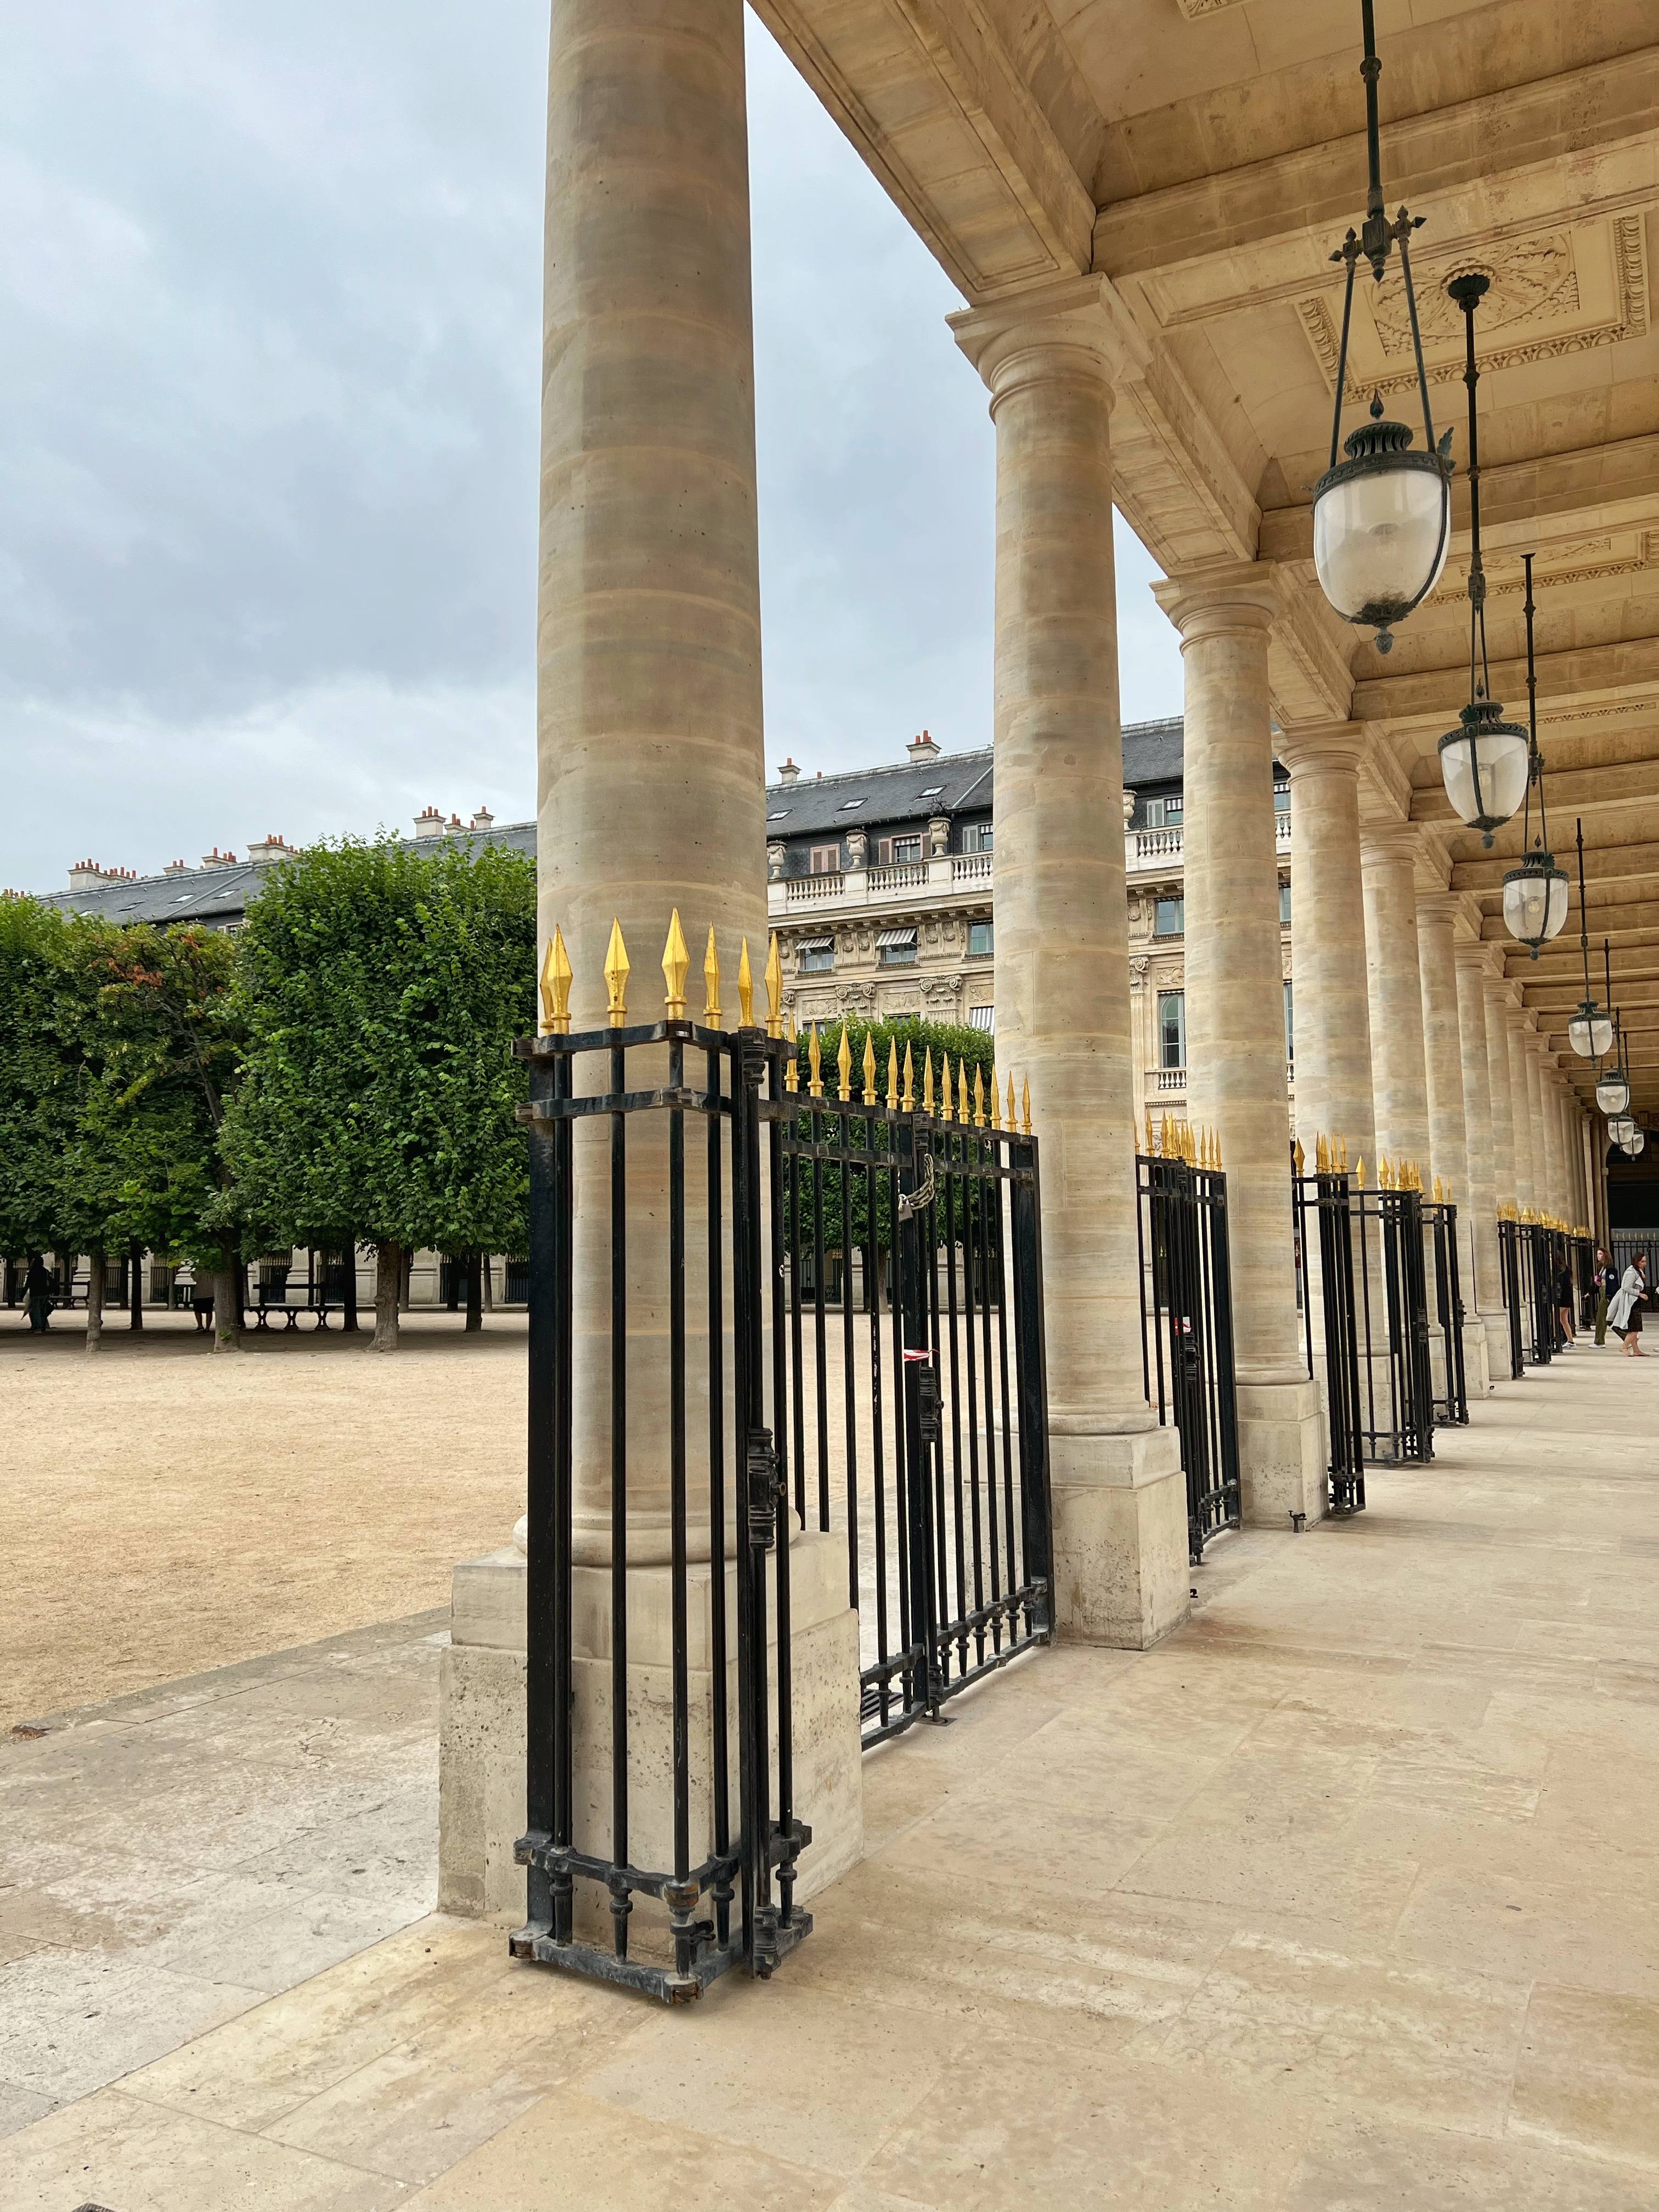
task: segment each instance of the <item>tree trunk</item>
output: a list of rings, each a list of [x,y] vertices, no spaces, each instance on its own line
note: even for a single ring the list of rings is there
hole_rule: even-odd
[[[484,1254],[481,1258],[482,1301],[483,1312],[494,1312],[493,1291],[493,1255]]]
[[[139,1243],[134,1241],[129,1249],[129,1326],[131,1330],[142,1330],[143,1324],[143,1251]]]
[[[375,1299],[375,1325],[370,1348],[386,1352],[398,1348],[400,1293],[404,1278],[404,1257],[401,1246],[386,1241],[377,1246]]]
[[[400,1312],[407,1312],[410,1310],[411,1297],[413,1252],[402,1253],[398,1278],[398,1302]]]
[[[238,1256],[228,1252],[222,1256],[218,1269],[211,1277],[214,1294],[214,1352],[218,1352],[240,1350],[241,1338],[243,1274]]]
[[[342,1326],[343,1333],[356,1333],[358,1328],[356,1248],[354,1236],[346,1244]]]
[[[465,1326],[466,1333],[482,1329],[483,1255],[476,1252],[468,1255],[466,1262],[466,1316]]]
[[[101,1341],[105,1279],[103,1254],[95,1249],[88,1255],[88,1283],[87,1297],[86,1348],[89,1353],[99,1350]]]

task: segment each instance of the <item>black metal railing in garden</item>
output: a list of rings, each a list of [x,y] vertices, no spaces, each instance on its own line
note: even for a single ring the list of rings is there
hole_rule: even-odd
[[[844,1537],[849,1601],[860,1615],[862,1730],[866,1746],[902,1731],[958,1692],[1053,1634],[1052,1568],[1037,1141],[1008,1087],[1006,1117],[995,1080],[943,1064],[937,1088],[930,1054],[920,1070],[893,1045],[881,1071],[867,1032],[858,1097],[846,1025],[830,1082],[815,1031],[804,1049],[805,1085],[787,1097],[781,1132],[783,1212],[788,1255],[788,1364],[795,1507],[805,1525]],[[787,1079],[801,1073],[791,1045]]]
[[[1463,1328],[1466,1309],[1462,1299],[1456,1225],[1456,1205],[1439,1199],[1421,1204],[1422,1218],[1432,1246],[1435,1313],[1443,1339],[1443,1388],[1434,1397],[1433,1417],[1437,1425],[1463,1425],[1468,1421]]]
[[[665,1020],[629,1025],[620,930],[606,959],[611,1027],[569,1033],[570,968],[556,931],[543,974],[544,1032],[515,1048],[529,1065],[530,1200],[526,1788],[527,1919],[511,1939],[514,1955],[685,2002],[736,1965],[765,1977],[812,1927],[793,1899],[799,1860],[812,1837],[795,1812],[790,1534],[801,1528],[841,1534],[862,1640],[859,1692],[865,1744],[893,1735],[1052,1633],[1052,1577],[1038,1166],[1028,1100],[1019,1127],[974,1090],[896,1074],[880,1097],[866,1054],[862,1098],[854,1099],[844,1036],[836,1096],[823,1095],[814,1037],[803,1095],[795,1041],[782,1036],[776,939],[767,970],[768,1022],[753,1023],[745,946],[738,1027],[722,1028],[712,938],[704,1020],[688,1018],[683,993],[689,961],[676,915],[663,964],[670,986]],[[659,1616],[629,1620],[630,1462],[667,1463],[666,1528],[646,1564],[666,1563],[670,1616],[665,1664]],[[587,1449],[609,1459],[604,1564],[576,1560],[574,1447],[580,1419]],[[669,1690],[666,1813],[661,1741],[641,1741],[633,1717],[659,1698],[630,1684],[630,1635]],[[824,1297],[830,1255],[842,1261],[840,1312]],[[641,1434],[637,1407],[644,1394],[664,1434]],[[690,1614],[694,1559],[701,1607],[695,1652]],[[862,1267],[865,1314],[854,1312],[854,1266]]]
[[[1523,1284],[1525,1273],[1522,1247],[1522,1228],[1518,1219],[1500,1213],[1497,1226],[1501,1289],[1506,1319],[1510,1380],[1518,1380],[1523,1377],[1529,1331]]]
[[[1186,1482],[1190,1561],[1197,1565],[1210,1538],[1241,1523],[1241,1499],[1225,1176],[1214,1139],[1166,1118],[1155,1135],[1148,1115],[1147,1151],[1136,1158],[1144,1389],[1162,1425],[1177,1426]]]
[[[1428,1460],[1433,1457],[1434,1403],[1421,1198],[1412,1170],[1384,1170],[1389,1179],[1382,1187],[1366,1187],[1360,1162],[1352,1170],[1333,1160],[1322,1138],[1311,1174],[1300,1145],[1292,1148],[1292,1215],[1308,1370],[1324,1383],[1331,1513],[1340,1515],[1365,1507],[1364,1464]]]
[[[1558,1334],[1554,1299],[1557,1261],[1552,1232],[1547,1224],[1530,1212],[1522,1212],[1498,1222],[1500,1258],[1503,1263],[1505,1304],[1509,1308],[1512,1376],[1518,1376],[1526,1365],[1545,1365],[1553,1358]]]

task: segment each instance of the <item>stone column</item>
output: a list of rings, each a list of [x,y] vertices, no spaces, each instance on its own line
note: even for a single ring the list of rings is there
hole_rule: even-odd
[[[1551,1211],[1553,1186],[1545,1134],[1543,1102],[1543,1074],[1540,1056],[1543,1042],[1523,1025],[1522,1034],[1531,1151],[1533,1201],[1534,1211],[1546,1213]]]
[[[1459,941],[1455,948],[1456,986],[1462,1066],[1468,1189],[1472,1214],[1470,1227],[1474,1263],[1474,1297],[1465,1285],[1466,1305],[1481,1320],[1487,1336],[1489,1380],[1507,1373],[1508,1335],[1497,1233],[1492,1103],[1485,1001],[1487,957],[1485,948],[1475,941]]]
[[[1533,1164],[1533,1128],[1526,1033],[1515,986],[1505,986],[1503,991],[1504,1029],[1509,1066],[1517,1208],[1523,1212],[1535,1209],[1538,1203]]]
[[[1489,1387],[1486,1330],[1477,1316],[1471,1285],[1476,1282],[1472,1230],[1474,1208],[1469,1179],[1463,1097],[1464,1060],[1460,1029],[1454,930],[1461,903],[1456,895],[1443,892],[1419,897],[1419,950],[1429,1098],[1431,1174],[1457,1208],[1458,1257],[1465,1316],[1463,1335],[1466,1390],[1470,1400],[1486,1396]]]
[[[1538,1050],[1540,1090],[1540,1107],[1546,1166],[1547,1206],[1556,1218],[1564,1218],[1567,1208],[1559,1079],[1554,1055],[1548,1048],[1547,1041],[1540,1037]]]
[[[1325,1510],[1328,1486],[1318,1391],[1307,1372],[1297,1308],[1289,1203],[1289,1108],[1283,1044],[1283,977],[1273,793],[1273,744],[1268,689],[1267,641],[1281,599],[1272,564],[1224,562],[1155,585],[1155,595],[1181,633],[1185,693],[1183,848],[1189,1118],[1218,1131],[1228,1190],[1242,1475],[1245,1511],[1251,1519],[1282,1527],[1291,1511],[1317,1521]]]
[[[1150,1103],[1146,1093],[1146,1072],[1152,1063],[1152,1022],[1147,979],[1151,962],[1146,955],[1135,955],[1129,959],[1131,1005],[1130,1009],[1130,1055],[1132,1085],[1132,1128],[1140,1131]]]
[[[1292,985],[1296,1028],[1296,1126],[1305,1152],[1313,1153],[1316,1134],[1324,1133],[1355,1167],[1363,1158],[1374,1184],[1377,1150],[1366,976],[1366,944],[1358,800],[1358,764],[1366,741],[1363,725],[1339,723],[1279,732],[1273,749],[1290,776],[1294,923],[1291,941]]]
[[[1486,949],[1482,984],[1488,1064],[1488,1085],[1491,1105],[1495,1205],[1504,1206],[1516,1205],[1516,1177],[1511,1081],[1508,1055],[1508,1032],[1502,991],[1503,955],[1494,948]]]
[[[661,1013],[661,949],[677,906],[697,975],[712,926],[733,1012],[739,945],[746,937],[757,978],[766,963],[767,911],[743,0],[552,0],[548,110],[538,635],[538,878],[541,944],[560,927],[574,970],[570,1009],[577,1030],[603,1025],[606,940],[617,918],[632,961],[627,1007],[636,1022]],[[672,1865],[668,1639],[670,1558],[665,1116],[638,1115],[629,1127],[628,1568],[634,1860],[650,1868]],[[521,1910],[525,1882],[511,1846],[523,1823],[525,1559],[513,1548],[456,1569],[441,1730],[441,1898],[448,1911]],[[575,1146],[574,1710],[580,1847],[606,1855],[611,1559],[610,1180],[604,1128],[579,1123]],[[831,1879],[861,1854],[857,1616],[848,1607],[842,1540],[812,1533],[792,1547],[797,1804],[814,1832],[797,1897]],[[707,1772],[708,1716],[728,1689],[705,1665],[711,1585],[706,1516],[692,1516],[689,1534],[693,1770]],[[709,1373],[705,1301],[686,1299],[687,1408],[693,1430]],[[688,1188],[688,1247],[702,1249],[694,1169]],[[650,1055],[639,1054],[629,1074],[648,1082]]]
[[[1407,823],[1368,823],[1362,825],[1361,848],[1376,1138],[1379,1152],[1393,1162],[1413,1161],[1427,1177],[1431,1174],[1426,1067],[1415,884],[1418,834]]]
[[[1008,307],[952,316],[955,336],[988,386],[997,447],[994,718],[998,1048],[1000,1067],[1029,1085],[1043,1149],[1044,1262],[1057,1616],[1062,1632],[1083,1639],[1144,1648],[1184,1619],[1189,1608],[1186,1503],[1176,1431],[1160,1428],[1145,1398],[1140,1346],[1134,1120],[1112,520],[1110,330],[1098,279],[1061,283]]]

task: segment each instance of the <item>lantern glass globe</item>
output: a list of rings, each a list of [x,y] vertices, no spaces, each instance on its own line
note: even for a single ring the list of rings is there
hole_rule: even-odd
[[[1613,1035],[1612,1019],[1592,1003],[1588,1001],[1569,1020],[1568,1032],[1571,1047],[1577,1055],[1600,1060],[1611,1048]]]
[[[1626,1146],[1636,1131],[1636,1124],[1628,1113],[1620,1113],[1611,1117],[1608,1122],[1608,1130],[1611,1139],[1622,1146]]]
[[[1597,1109],[1611,1120],[1625,1113],[1629,1103],[1629,1085],[1622,1073],[1615,1068],[1606,1073],[1598,1080],[1595,1091]]]
[[[1436,453],[1411,450],[1413,433],[1406,425],[1375,419],[1351,434],[1343,447],[1348,459],[1327,472],[1316,487],[1313,520],[1315,568],[1326,598],[1343,619],[1371,626],[1384,633],[1428,595],[1443,570],[1449,539],[1449,463]]]
[[[1481,699],[1460,710],[1461,727],[1440,739],[1438,753],[1449,802],[1467,826],[1482,830],[1486,845],[1492,844],[1492,831],[1516,813],[1526,794],[1531,744],[1526,729],[1503,720],[1500,704]]]
[[[1644,1133],[1638,1127],[1633,1131],[1632,1135],[1626,1142],[1623,1147],[1628,1157],[1638,1157],[1644,1148],[1645,1140]]]
[[[1566,921],[1570,886],[1565,872],[1555,868],[1548,855],[1539,854],[1504,876],[1503,888],[1504,920],[1512,937],[1528,946],[1534,959],[1541,945],[1555,937]]]

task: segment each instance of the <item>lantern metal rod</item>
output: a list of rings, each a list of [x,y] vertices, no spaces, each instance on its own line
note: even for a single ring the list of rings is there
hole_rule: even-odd
[[[1581,930],[1581,951],[1583,966],[1585,1001],[1588,1006],[1591,1000],[1588,961],[1588,936],[1582,817],[1577,819],[1577,863],[1580,889]]]
[[[1536,681],[1534,623],[1535,604],[1533,594],[1533,552],[1523,556],[1525,596],[1523,605],[1527,646],[1527,684],[1528,701],[1529,763],[1528,791],[1523,814],[1523,851],[1526,858],[1531,855],[1530,806],[1533,787],[1537,788],[1540,819],[1535,849],[1545,854],[1549,851],[1543,787],[1543,763],[1537,740]]]
[[[1470,640],[1470,700],[1491,697],[1485,615],[1486,588],[1481,551],[1476,388],[1479,380],[1474,334],[1475,308],[1489,288],[1489,279],[1477,271],[1454,278],[1446,289],[1465,317],[1466,363],[1463,379],[1467,388],[1469,450],[1466,470],[1470,489],[1471,557],[1468,586],[1471,611]],[[1477,628],[1479,632],[1479,678],[1476,672]]]

